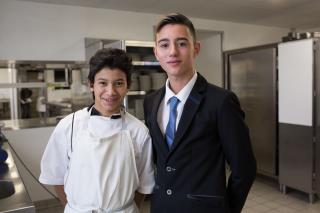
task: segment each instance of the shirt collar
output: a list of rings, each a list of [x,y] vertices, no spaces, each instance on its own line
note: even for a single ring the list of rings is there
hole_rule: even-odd
[[[93,106],[92,105],[92,108],[90,116],[102,116],[100,112]],[[120,113],[118,114],[114,114],[108,118],[112,119],[116,119],[121,118],[121,114]],[[88,107],[88,110],[89,112],[91,107]]]
[[[195,84],[197,77],[197,73],[196,70],[193,76],[189,81],[178,94],[176,94],[170,89],[169,84],[169,79],[167,79],[166,84],[166,89],[165,96],[164,100],[167,105],[169,100],[169,99],[174,96],[176,96],[180,101],[180,103],[184,105],[188,97],[191,92],[191,91]]]

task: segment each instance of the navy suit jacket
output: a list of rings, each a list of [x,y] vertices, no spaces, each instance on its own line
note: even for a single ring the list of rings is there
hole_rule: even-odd
[[[175,213],[179,212],[188,213],[240,213],[256,174],[256,163],[251,146],[248,129],[244,121],[244,114],[240,107],[237,97],[231,92],[210,84],[199,73],[196,82],[185,104],[172,146],[170,151],[157,122],[157,112],[165,93],[165,87],[146,96],[144,104],[145,120],[152,138],[154,151],[154,158],[156,166],[156,183],[151,200],[151,213]],[[230,167],[231,173],[227,182],[226,171],[226,161]]]

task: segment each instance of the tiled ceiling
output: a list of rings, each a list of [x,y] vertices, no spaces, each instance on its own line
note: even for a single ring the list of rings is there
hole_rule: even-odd
[[[173,12],[179,12],[191,17],[217,20],[244,23],[270,26],[290,28],[303,29],[320,28],[320,0],[19,0],[22,1],[29,1],[54,4],[69,5],[85,7],[102,8],[127,11],[148,13],[161,14],[165,14]]]

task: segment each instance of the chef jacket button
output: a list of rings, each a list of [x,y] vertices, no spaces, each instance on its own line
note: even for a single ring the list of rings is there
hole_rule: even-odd
[[[172,195],[172,191],[173,190],[169,189],[166,191],[167,195]]]
[[[172,170],[173,169],[169,166],[167,166],[166,169],[167,172],[171,172]]]

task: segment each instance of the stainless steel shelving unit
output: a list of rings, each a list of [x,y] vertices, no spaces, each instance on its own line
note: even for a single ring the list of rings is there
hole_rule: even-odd
[[[98,49],[107,48],[117,48],[121,49],[126,50],[128,54],[132,55],[132,63],[134,66],[134,71],[138,76],[142,75],[147,75],[152,72],[164,72],[161,67],[159,62],[155,58],[153,52],[154,42],[148,41],[121,40],[104,39],[86,38],[85,40],[86,54],[86,58],[88,62],[91,57]],[[142,102],[145,95],[152,91],[152,88],[145,90],[141,90],[141,88],[136,90],[130,90],[124,100],[124,105],[129,112],[133,114],[137,117],[142,120],[144,119],[142,106]]]

